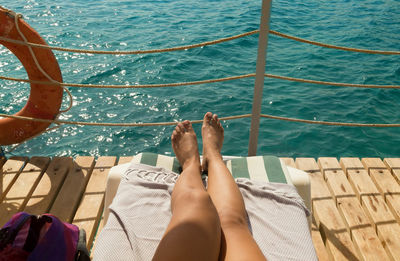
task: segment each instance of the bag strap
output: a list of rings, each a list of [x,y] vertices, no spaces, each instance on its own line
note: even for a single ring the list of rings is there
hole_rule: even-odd
[[[76,256],[75,257],[75,261],[90,261],[90,256],[88,250],[86,246],[86,233],[84,229],[80,229],[79,232],[79,238],[77,246]]]
[[[74,246],[69,245],[70,242],[68,240],[72,235],[71,231],[65,230],[62,222],[57,218],[49,214],[41,215],[41,219],[46,216],[46,220],[50,221],[51,225],[40,241],[36,245],[36,246],[29,256],[29,261],[55,260],[64,260],[71,259],[74,257],[68,257],[70,249],[70,248]]]
[[[51,219],[44,215],[38,217],[34,216],[32,217],[28,235],[24,246],[23,249],[28,252],[32,252],[36,246],[38,242],[41,232],[41,230],[45,224],[46,223],[51,223]]]

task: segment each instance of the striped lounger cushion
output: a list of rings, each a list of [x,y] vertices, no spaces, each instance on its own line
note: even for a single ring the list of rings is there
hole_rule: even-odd
[[[239,178],[241,177],[259,181],[292,184],[291,178],[284,162],[274,156],[254,156],[252,157],[241,157],[225,160],[226,165],[231,172],[234,178]],[[144,164],[158,167],[162,167],[177,173],[181,173],[181,168],[177,159],[173,157],[152,153],[140,153],[133,158],[132,162]]]

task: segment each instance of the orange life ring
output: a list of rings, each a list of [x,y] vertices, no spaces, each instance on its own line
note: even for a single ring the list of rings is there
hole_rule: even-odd
[[[26,105],[14,115],[53,120],[58,115],[62,102],[63,90],[59,84],[41,84],[31,83],[30,88],[30,94]],[[47,128],[50,124],[41,122],[9,118],[4,118],[0,120],[0,145],[8,145],[21,142],[40,133]],[[40,72],[27,46],[0,40],[0,43],[9,49],[20,61],[24,67],[30,80],[49,82],[48,78]],[[42,69],[53,79],[62,83],[62,75],[56,58],[51,50],[42,48],[32,47],[34,53]],[[0,7],[0,36],[16,40],[23,41],[15,25],[15,13]],[[46,43],[35,30],[30,27],[25,21],[19,19],[18,24],[21,31],[26,38],[28,42],[46,45]]]

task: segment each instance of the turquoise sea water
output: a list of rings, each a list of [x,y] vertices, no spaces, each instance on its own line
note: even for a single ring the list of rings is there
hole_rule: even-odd
[[[155,49],[203,42],[258,29],[261,1],[228,0],[176,1],[71,0],[58,3],[50,0],[18,0],[2,3],[6,7],[23,14],[26,21],[41,34],[48,43],[56,46],[105,50]],[[255,72],[258,34],[225,43],[191,50],[157,54],[119,56],[66,53],[55,51],[65,82],[101,84],[148,84],[203,80]],[[207,110],[223,116],[251,113],[254,78],[227,82],[183,87],[152,89],[89,89],[69,88],[74,96],[74,107],[60,118],[67,120],[105,122],[157,122],[190,119],[201,119]],[[271,29],[309,39],[344,46],[383,50],[400,50],[400,3],[394,0],[332,0],[289,1],[277,0],[272,3]],[[283,81],[265,78],[262,113],[306,119],[367,123],[400,123],[400,90],[370,89],[324,86]],[[292,157],[347,156],[370,156],[387,157],[400,156],[400,128],[370,128],[325,126],[261,119],[258,153]],[[269,40],[266,73],[318,80],[389,85],[400,85],[400,56],[364,54],[322,48],[292,41],[271,35]],[[133,155],[141,151],[171,154],[170,135],[174,127],[96,127],[64,126],[22,144],[12,152],[16,155],[95,155]],[[225,139],[223,153],[227,155],[247,155],[250,118],[225,122]],[[22,108],[29,94],[29,85],[5,81],[1,81],[0,100],[0,112],[13,114]],[[4,48],[0,48],[0,75],[27,78],[26,73],[18,60]],[[200,138],[200,125],[195,128]]]

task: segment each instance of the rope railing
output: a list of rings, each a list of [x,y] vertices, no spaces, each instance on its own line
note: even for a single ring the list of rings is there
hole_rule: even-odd
[[[345,87],[366,88],[373,88],[394,89],[400,89],[400,85],[384,85],[364,84],[343,83],[337,82],[321,81],[315,80],[311,80],[307,79],[290,77],[286,76],[282,76],[270,74],[265,74],[266,77],[277,79],[281,79],[283,80],[299,82],[316,84],[325,85],[338,86]]]
[[[255,77],[254,73],[247,74],[220,78],[195,81],[173,83],[159,84],[130,85],[105,85],[89,84],[67,83],[58,83],[58,85],[71,87],[92,88],[154,88],[171,87],[175,87],[193,85],[197,85],[211,83],[221,82],[240,79]],[[314,80],[284,76],[277,75],[271,74],[264,74],[265,77],[284,80],[307,83],[326,85],[347,87],[366,88],[398,89],[400,89],[400,85],[384,85],[362,84],[345,83]],[[21,82],[39,84],[53,84],[52,82],[46,81],[37,81],[33,80],[0,76],[0,80],[5,80]]]
[[[355,48],[353,48],[340,46],[322,43],[320,42],[308,40],[303,38],[297,37],[282,33],[276,31],[270,30],[269,33],[274,35],[293,40],[318,46],[324,47],[327,48],[335,49],[347,51],[364,53],[373,54],[394,55],[400,55],[400,51],[394,51],[374,50]]]
[[[11,39],[4,37],[0,37],[0,40],[22,45],[53,50],[60,51],[76,53],[99,54],[127,55],[142,54],[158,53],[185,50],[212,45],[233,40],[236,39],[255,34],[259,33],[259,30],[254,30],[225,38],[221,38],[216,40],[208,41],[196,44],[173,47],[160,49],[144,50],[115,51],[95,50],[79,49],[51,46],[33,43],[16,40]]]
[[[60,124],[72,125],[91,126],[104,126],[119,127],[117,126],[124,127],[134,127],[157,126],[163,126],[174,125],[178,124],[178,121],[170,122],[145,123],[127,123],[93,122],[71,121],[55,119],[57,120],[43,119],[23,116],[11,115],[0,113],[0,117],[12,118],[16,119],[29,121],[49,123]],[[238,115],[225,117],[221,117],[218,119],[225,121],[251,117],[251,114],[244,114],[242,115]],[[191,122],[194,124],[202,123],[204,120],[192,120]]]
[[[190,45],[186,45],[182,46],[159,49],[143,50],[114,51],[96,50],[80,49],[51,46],[27,42],[11,39],[4,37],[0,37],[0,41],[4,41],[22,45],[59,51],[69,52],[76,53],[99,54],[127,55],[158,53],[185,50],[216,44],[233,40],[252,35],[259,33],[259,29],[243,33],[232,36]],[[395,51],[375,50],[356,48],[346,47],[323,43],[302,38],[286,34],[273,30],[269,30],[269,33],[277,36],[301,42],[323,47],[347,51],[365,53],[372,54],[395,55],[400,55],[400,51]]]
[[[71,125],[92,126],[98,126],[121,127],[138,127],[161,126],[165,126],[176,125],[179,121],[169,122],[164,122],[142,123],[121,123],[99,122],[89,122],[75,121],[42,119],[30,117],[23,116],[11,115],[0,113],[0,117],[12,118],[22,120],[40,122],[59,124]],[[266,118],[286,121],[313,124],[325,125],[336,126],[359,127],[400,127],[400,124],[390,124],[372,123],[373,124],[364,123],[335,122],[333,122],[301,119],[270,115],[266,114],[261,114],[261,118]],[[243,114],[241,115],[237,115],[224,117],[220,117],[220,120],[225,121],[247,118],[251,118],[251,114]],[[192,120],[191,122],[194,124],[198,124],[203,122],[203,120]]]
[[[336,122],[321,121],[313,120],[307,120],[295,118],[291,118],[279,116],[275,116],[266,114],[261,114],[261,117],[266,118],[279,120],[295,122],[324,125],[338,126],[359,127],[400,127],[400,124],[386,124],[374,123],[370,124],[366,123],[356,123]]]
[[[246,78],[253,77],[255,76],[254,72],[253,74],[248,74],[228,77],[222,78],[203,80],[199,81],[181,82],[176,83],[156,84],[132,85],[105,85],[89,84],[67,83],[58,83],[59,85],[64,86],[74,87],[89,88],[151,88],[174,87],[191,85],[195,85],[211,83],[227,81]],[[0,79],[5,80],[15,81],[22,82],[40,84],[52,84],[51,82],[41,81],[37,81],[26,79],[14,78],[10,77],[0,76]]]

